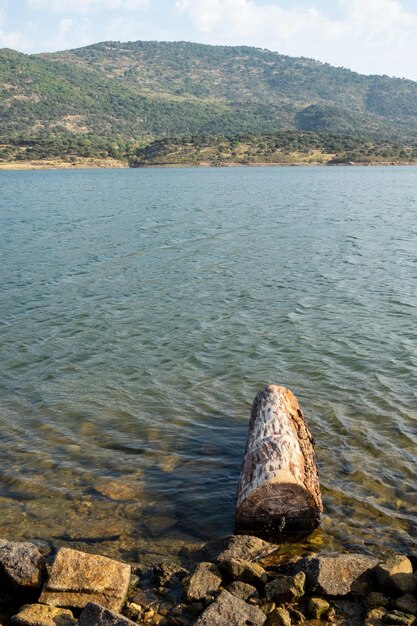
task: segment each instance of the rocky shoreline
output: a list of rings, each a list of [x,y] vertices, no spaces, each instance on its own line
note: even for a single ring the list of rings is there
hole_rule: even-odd
[[[278,546],[250,536],[236,535],[211,541],[195,551],[184,550],[181,564],[168,561],[149,566],[138,563],[124,563],[105,557],[62,547],[55,551],[47,543],[0,541],[0,626],[132,626],[136,625],[177,626],[286,626],[332,624],[348,626],[381,626],[387,624],[410,626],[417,624],[417,556],[393,555],[384,561],[362,554],[312,554],[301,557],[281,554]]]

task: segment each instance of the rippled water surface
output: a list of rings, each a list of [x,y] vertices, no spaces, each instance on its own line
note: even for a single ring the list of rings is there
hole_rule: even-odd
[[[257,391],[270,382],[286,385],[298,396],[315,437],[325,506],[322,528],[312,538],[317,546],[354,548],[373,553],[394,549],[408,552],[417,546],[417,168],[267,168],[12,172],[0,172],[0,535],[12,538],[43,538],[135,560],[155,559],[185,543],[194,543],[232,531],[236,486],[245,445],[250,405]]]

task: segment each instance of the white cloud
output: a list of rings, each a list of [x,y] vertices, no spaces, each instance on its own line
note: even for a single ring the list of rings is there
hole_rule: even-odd
[[[179,14],[188,18],[207,43],[243,44],[269,48],[285,54],[317,58],[338,65],[353,67],[359,71],[403,75],[411,72],[417,78],[413,60],[417,55],[417,12],[406,11],[401,1],[394,0],[335,0],[337,18],[307,3],[297,3],[293,8],[285,9],[272,0],[266,2],[251,0],[176,0],[176,9]]]
[[[132,10],[147,7],[149,0],[26,0],[26,6],[31,9],[40,10],[47,10],[53,13],[76,13],[85,14],[97,12],[104,10]]]
[[[0,48],[6,47],[7,48],[26,50],[30,49],[30,44],[20,31],[15,31],[7,32],[3,30],[6,25],[7,19],[7,14],[4,8],[0,8]]]

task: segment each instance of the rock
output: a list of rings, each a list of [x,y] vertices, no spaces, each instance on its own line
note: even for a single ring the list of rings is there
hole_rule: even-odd
[[[387,610],[384,608],[375,608],[368,612],[363,623],[363,626],[383,626],[382,618],[387,614]]]
[[[396,599],[395,604],[396,608],[403,612],[412,614],[417,616],[417,600],[415,596],[410,594],[406,594]]]
[[[44,558],[38,548],[30,542],[12,542],[0,540],[0,580],[3,585],[8,584],[19,590],[40,589],[42,585],[45,572]]]
[[[379,563],[376,568],[376,572],[379,584],[384,591],[405,594],[415,592],[416,585],[413,576],[413,570],[411,562],[406,556],[400,555],[394,555],[383,563]]]
[[[215,602],[212,603],[195,622],[194,626],[262,626],[266,620],[265,614],[256,607],[252,606],[237,598],[224,589],[219,595]]]
[[[184,585],[184,589],[187,600],[199,600],[211,595],[221,586],[222,580],[221,574],[218,568],[214,563],[202,562],[197,567],[195,571]]]
[[[274,601],[278,603],[294,602],[303,596],[305,592],[306,577],[303,571],[301,571],[296,574],[291,576],[279,576],[265,586],[266,597],[268,601]]]
[[[145,609],[158,604],[159,600],[157,596],[153,592],[149,590],[140,590],[132,597],[131,602],[137,604],[141,609]]]
[[[382,619],[383,624],[397,625],[400,626],[413,626],[415,623],[415,616],[395,610],[385,614]]]
[[[273,610],[267,617],[265,624],[265,626],[292,626],[291,618],[289,612],[284,608],[280,607]]]
[[[78,621],[78,626],[137,626],[136,623],[121,615],[95,603],[89,601],[82,612]]]
[[[305,622],[305,617],[303,613],[297,609],[293,608],[294,607],[289,607],[288,609],[293,624],[296,625],[304,624]]]
[[[158,582],[161,587],[165,586],[169,584],[175,584],[179,582],[188,574],[187,570],[180,566],[174,563],[168,562],[163,562],[155,566],[154,571],[157,577]]]
[[[248,535],[233,535],[210,541],[204,545],[200,552],[202,560],[218,563],[218,562],[230,559],[238,559],[253,562],[268,555],[277,550],[278,546],[265,541],[256,537]]]
[[[190,623],[193,624],[196,618],[201,614],[204,609],[204,604],[200,602],[195,602],[188,605],[179,605],[172,611],[171,616],[177,621],[185,624],[188,626]]]
[[[325,599],[319,598],[314,597],[309,600],[308,605],[308,612],[310,616],[314,619],[320,619],[323,614],[330,609],[330,605]]]
[[[260,603],[259,607],[265,615],[267,615],[273,611],[276,607],[276,604],[273,602],[265,602],[261,604]]]
[[[219,568],[229,580],[239,581],[259,587],[264,585],[267,580],[267,576],[265,570],[258,564],[247,561],[235,559],[228,559],[220,562],[219,564]]]
[[[371,589],[374,583],[374,568],[378,564],[378,560],[374,558],[359,554],[347,554],[345,555],[337,555],[306,557],[299,560],[295,567],[295,571],[305,571],[307,576],[307,588],[313,592],[331,596],[341,596],[349,594],[364,595]]]
[[[18,614],[14,615],[12,619],[13,623],[19,626],[75,626],[76,622],[71,611],[66,609],[52,607],[41,604],[32,604],[22,606]]]
[[[143,490],[143,485],[137,481],[131,479],[129,480],[120,478],[118,479],[112,479],[104,481],[95,485],[94,489],[100,494],[109,499],[114,500],[132,500],[138,497],[138,496]]]
[[[249,584],[239,581],[234,581],[227,587],[227,591],[236,597],[246,602],[252,599],[259,599],[259,594],[256,588]]]
[[[389,602],[389,598],[380,592],[372,592],[368,594],[364,600],[364,606],[369,609],[379,608],[388,606]]]
[[[49,578],[45,585],[40,598],[40,602],[54,606],[60,606],[72,608],[84,608],[87,603],[95,602],[110,610],[117,611],[121,609],[127,593],[130,579],[130,566],[105,557],[89,554],[66,548],[61,548],[56,557],[50,572]]]

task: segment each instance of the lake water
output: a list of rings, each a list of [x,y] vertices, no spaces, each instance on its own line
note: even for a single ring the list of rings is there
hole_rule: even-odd
[[[266,168],[0,172],[0,537],[41,539],[134,560],[156,560],[187,545],[232,532],[236,487],[245,446],[250,406],[257,391],[270,382],[287,386],[297,395],[315,438],[325,509],[322,525],[309,541],[314,547],[355,549],[376,554],[394,549],[407,553],[417,547],[417,168]]]

